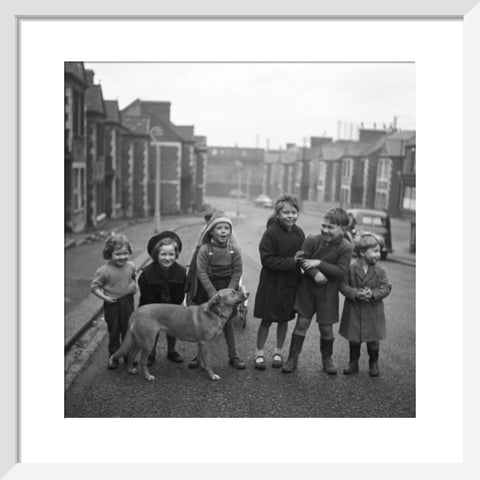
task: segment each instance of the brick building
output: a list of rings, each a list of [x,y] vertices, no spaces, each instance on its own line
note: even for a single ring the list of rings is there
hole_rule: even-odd
[[[65,227],[65,232],[78,232],[84,230],[87,221],[86,210],[87,187],[86,182],[86,144],[85,140],[86,124],[85,94],[87,87],[87,80],[84,67],[82,62],[65,62],[64,82],[65,96],[65,134],[64,147],[65,195],[64,199]]]

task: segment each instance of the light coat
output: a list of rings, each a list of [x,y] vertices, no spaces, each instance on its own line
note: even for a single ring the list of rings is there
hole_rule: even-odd
[[[345,297],[345,301],[342,314],[339,332],[343,337],[350,341],[359,343],[364,342],[382,340],[386,338],[386,326],[383,299],[390,294],[392,287],[384,268],[377,264],[369,267],[366,273],[364,272],[361,261],[357,260],[352,263],[348,272],[344,279],[339,285],[339,290]],[[373,296],[373,300],[369,302],[362,302],[356,298],[357,292],[363,287],[367,287],[371,289]]]

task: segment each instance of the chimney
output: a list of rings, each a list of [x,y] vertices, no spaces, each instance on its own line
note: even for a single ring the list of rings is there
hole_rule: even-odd
[[[94,74],[95,76],[94,70],[87,69],[85,70],[87,85],[90,86],[94,85]]]
[[[311,148],[312,148],[323,145],[324,144],[333,142],[332,141],[332,137],[328,137],[320,136],[318,137],[310,137],[310,144]]]

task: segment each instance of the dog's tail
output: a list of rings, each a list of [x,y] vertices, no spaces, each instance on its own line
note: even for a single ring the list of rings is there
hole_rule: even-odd
[[[129,329],[119,349],[116,351],[110,356],[110,360],[113,360],[121,358],[122,356],[126,356],[135,345],[136,343],[135,339],[132,332],[130,328]]]

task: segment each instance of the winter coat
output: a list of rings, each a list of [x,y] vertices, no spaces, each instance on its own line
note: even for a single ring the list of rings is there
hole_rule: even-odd
[[[295,317],[294,304],[297,289],[301,279],[301,271],[294,259],[295,253],[300,250],[305,238],[304,231],[295,225],[290,232],[277,221],[273,221],[264,233],[260,242],[259,248],[262,267],[254,304],[254,316],[273,322],[282,322],[291,320]]]
[[[306,239],[302,248],[305,259],[321,259],[319,269],[327,278],[327,283],[321,285],[314,282],[313,278],[304,273],[297,293],[295,308],[299,314],[310,319],[317,312],[317,322],[322,325],[330,325],[339,322],[339,302],[338,285],[343,279],[348,270],[351,260],[353,248],[352,243],[342,237],[328,243],[323,240],[322,234],[310,236]]]
[[[386,338],[386,326],[383,301],[382,299],[386,297],[390,294],[392,286],[384,269],[379,265],[369,266],[366,274],[358,260],[353,262],[346,277],[339,285],[340,292],[345,296],[345,300],[339,332],[347,340],[360,343],[363,342],[382,340]],[[354,298],[361,287],[369,287],[372,291],[374,300],[369,302],[362,302]]]
[[[139,306],[154,303],[163,303],[182,304],[185,294],[186,272],[186,268],[175,262],[168,270],[164,270],[157,262],[152,262],[144,268],[138,280],[140,295]]]

